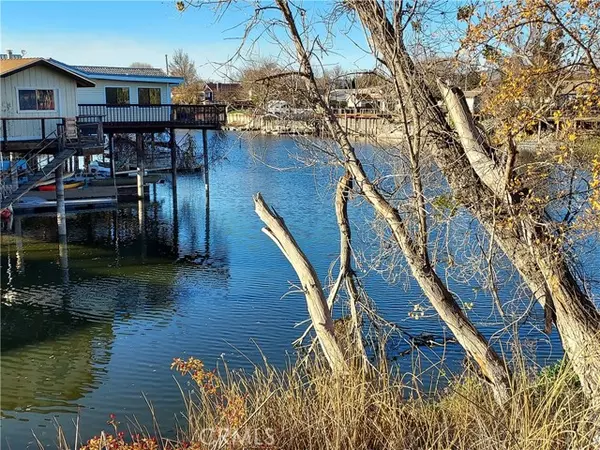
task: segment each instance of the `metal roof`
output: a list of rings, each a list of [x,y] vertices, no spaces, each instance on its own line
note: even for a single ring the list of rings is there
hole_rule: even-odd
[[[72,65],[73,68],[91,75],[113,75],[136,76],[142,76],[159,77],[163,78],[168,76],[162,69],[156,68],[134,67],[122,67],[100,66]]]
[[[121,81],[146,82],[149,83],[166,83],[178,85],[184,82],[184,78],[168,76],[162,69],[156,68],[125,67],[103,66],[97,66],[81,65],[73,66],[58,62],[57,63],[71,69],[76,72],[93,79],[97,79]]]

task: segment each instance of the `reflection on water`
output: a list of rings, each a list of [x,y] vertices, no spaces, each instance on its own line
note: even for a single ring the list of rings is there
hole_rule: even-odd
[[[41,413],[48,412],[75,412],[79,401],[87,393],[102,383],[106,367],[110,359],[110,352],[114,336],[110,323],[90,323],[76,319],[66,311],[55,312],[25,307],[14,307],[3,313],[2,326],[13,325],[2,333],[13,333],[18,326],[15,336],[24,338],[17,348],[11,350],[10,345],[15,345],[15,339],[5,346],[3,341],[3,353],[0,365],[2,373],[2,413],[4,418],[19,417],[18,412],[28,411]],[[43,335],[23,336],[22,329],[39,330],[41,323],[53,323]],[[3,423],[3,431],[9,429],[11,424]]]
[[[332,206],[331,172],[327,169],[273,170],[266,165],[289,167],[294,161],[287,152],[295,146],[291,139],[262,137],[248,142],[230,134],[219,144],[227,159],[211,172],[211,198],[208,204],[201,174],[180,175],[175,195],[169,183],[152,188],[150,198],[142,202],[119,205],[116,209],[68,214],[68,242],[59,242],[54,215],[16,216],[11,233],[3,233],[1,250],[2,338],[2,433],[16,449],[31,441],[31,429],[46,442],[53,442],[55,431],[52,422],[55,415],[68,432],[72,417],[80,413],[84,438],[103,428],[110,413],[122,418],[135,415],[142,423],[150,423],[144,392],[153,403],[166,433],[173,428],[173,415],[182,410],[181,396],[168,366],[174,357],[197,356],[213,367],[224,357],[232,367],[251,369],[253,361],[261,361],[261,351],[272,363],[284,364],[292,342],[303,330],[293,326],[306,318],[306,306],[301,294],[285,295],[296,277],[278,249],[260,231],[262,225],[254,213],[251,195],[259,191],[278,209],[323,280],[338,250],[335,216]],[[405,322],[414,304],[423,299],[415,284],[389,285],[375,273],[362,279],[386,319]],[[457,285],[452,287],[462,298],[473,299],[483,318],[489,316],[491,301],[468,286]],[[434,317],[409,324],[414,333],[440,331],[440,322]],[[454,346],[447,348],[446,361],[450,366],[461,363],[462,353]],[[538,343],[538,353],[549,356],[556,337]],[[268,164],[263,165],[250,155],[249,147]]]
[[[227,288],[229,273],[226,247],[217,245],[210,250],[210,211],[203,207],[198,218],[195,206],[185,199],[178,203],[166,187],[157,189],[151,201],[120,205],[118,209],[68,214],[69,242],[57,236],[54,215],[15,216],[11,232],[2,235],[1,395],[3,434],[13,445],[31,440],[31,429],[51,438],[54,430],[49,421],[53,416],[66,417],[82,412],[82,418],[97,428],[104,426],[108,414],[122,412],[137,414],[142,407],[140,400],[142,391],[150,392],[167,378],[170,360],[184,351],[175,340],[195,341],[193,334],[182,337],[188,330],[189,324],[173,321],[179,307],[188,308],[184,303],[198,293],[218,294]],[[181,408],[179,396],[171,390],[169,415]],[[164,340],[152,335],[153,331],[169,329],[170,337]],[[180,320],[196,320],[198,311],[191,315],[182,310]],[[163,369],[162,377],[155,379],[153,366]],[[168,348],[157,362],[155,356],[161,347]],[[114,369],[115,356],[119,357],[118,368]],[[180,246],[180,234],[185,238]],[[139,404],[130,408],[132,401]]]

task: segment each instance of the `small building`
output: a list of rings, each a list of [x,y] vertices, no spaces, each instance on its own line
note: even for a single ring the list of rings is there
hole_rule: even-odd
[[[267,103],[266,108],[268,114],[279,116],[284,116],[292,114],[293,109],[287,101],[279,100],[272,100]]]
[[[238,83],[207,82],[204,87],[204,101],[212,103],[232,103],[236,101],[244,100],[243,98],[242,85]]]

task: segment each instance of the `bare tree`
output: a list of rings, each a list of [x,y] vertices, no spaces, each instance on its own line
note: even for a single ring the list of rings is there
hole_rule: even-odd
[[[169,72],[172,76],[184,78],[184,84],[190,84],[198,80],[198,76],[196,70],[195,63],[183,49],[177,49],[174,53],[169,63]]]
[[[199,78],[196,69],[194,61],[190,58],[188,54],[181,49],[177,49],[173,55],[169,63],[169,75],[183,78],[183,83],[179,86],[174,87],[172,91],[175,103],[191,104],[198,103],[203,99],[203,83]]]
[[[491,163],[482,164],[482,155],[488,154],[489,149],[482,140],[478,130],[473,127],[464,103],[455,101],[451,91],[444,92],[453,119],[460,119],[455,132],[423,78],[416,68],[403,42],[404,31],[410,18],[399,2],[389,6],[376,0],[348,1],[369,34],[372,47],[395,79],[399,95],[406,98],[415,117],[419,117],[421,135],[430,142],[435,160],[446,176],[456,199],[473,213],[511,260],[533,293],[556,323],[566,352],[569,356],[586,392],[596,402],[600,402],[600,315],[591,298],[580,287],[570,269],[556,238],[557,227],[543,210],[528,208],[526,202],[520,202],[517,193],[494,181],[500,176],[488,173]]]
[[[283,78],[292,74],[303,81],[303,96],[313,108],[338,146],[328,154],[348,172],[358,193],[371,205],[390,232],[394,244],[401,252],[413,276],[432,305],[466,351],[479,365],[484,375],[490,382],[498,399],[504,402],[510,393],[510,375],[504,362],[470,320],[437,272],[439,268],[430,254],[430,232],[422,168],[424,155],[431,156],[446,178],[454,200],[476,219],[517,270],[535,298],[544,307],[549,322],[555,321],[565,349],[586,392],[594,402],[600,401],[600,315],[591,298],[582,288],[573,274],[561,246],[561,227],[534,198],[515,181],[514,149],[509,146],[505,156],[495,150],[474,123],[460,91],[443,83],[429,83],[404,42],[408,27],[418,31],[424,27],[420,24],[430,5],[421,2],[405,3],[401,1],[351,0],[343,2],[342,9],[356,14],[365,31],[373,53],[384,67],[399,105],[400,121],[407,137],[408,177],[412,190],[409,207],[401,208],[391,200],[389,193],[365,170],[362,161],[331,108],[314,67],[324,46],[306,21],[306,11],[284,0],[276,0],[272,6],[257,5],[249,26],[255,26],[265,11],[275,10],[281,16],[264,21],[265,28],[270,30],[282,24],[293,45],[292,55],[297,61],[296,68],[271,77]],[[446,104],[447,114],[440,104],[440,98]]]

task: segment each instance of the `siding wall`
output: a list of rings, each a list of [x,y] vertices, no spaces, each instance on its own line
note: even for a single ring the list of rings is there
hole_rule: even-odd
[[[138,104],[138,88],[142,87],[151,88],[161,88],[161,104],[170,104],[170,85],[166,83],[158,83],[136,82],[128,81],[102,80],[88,77],[97,84],[95,88],[77,88],[77,104],[106,104],[105,87],[128,87],[130,90],[130,104]]]
[[[0,79],[0,117],[5,118],[16,118],[67,117],[76,117],[78,113],[77,104],[76,81],[60,73],[44,67],[36,66]],[[17,88],[48,89],[54,89],[56,111],[18,111],[18,101]],[[41,138],[41,120],[36,120],[7,121],[7,132],[9,140],[29,140]],[[61,121],[50,119],[45,121],[46,135],[56,130],[56,124]],[[0,126],[0,135],[3,139],[2,131]]]
[[[139,104],[138,92],[138,88],[161,88],[161,104],[171,104],[169,83],[156,83],[125,81],[105,80],[91,78],[96,84],[95,88],[81,88],[77,89],[77,96],[78,104],[106,104],[106,98],[105,87],[124,87],[129,88],[129,98],[131,106]],[[168,121],[170,117],[170,111],[166,108],[159,109],[150,107],[133,108],[115,107],[102,108],[103,121],[108,122],[117,122],[132,118],[136,121]]]

